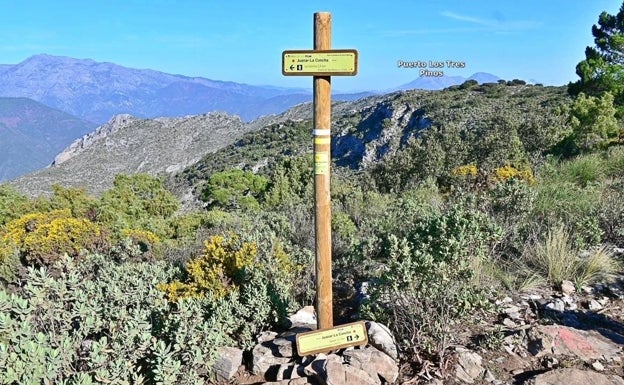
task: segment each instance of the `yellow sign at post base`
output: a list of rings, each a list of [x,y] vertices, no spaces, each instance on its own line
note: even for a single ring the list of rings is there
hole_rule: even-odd
[[[297,334],[296,338],[297,352],[300,357],[344,348],[354,346],[364,345],[368,343],[368,338],[365,324],[362,320],[358,322],[341,325],[333,328],[320,330]]]
[[[343,50],[291,50],[283,51],[282,56],[282,74],[286,76],[352,76],[357,74],[358,54],[357,50],[351,49]]]

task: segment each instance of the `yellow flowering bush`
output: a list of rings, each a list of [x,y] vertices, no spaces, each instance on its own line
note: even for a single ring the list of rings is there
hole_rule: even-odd
[[[506,181],[510,179],[516,179],[521,180],[529,184],[533,184],[535,181],[532,171],[529,169],[524,170],[520,170],[516,168],[509,165],[505,165],[504,167],[497,168],[493,170],[493,179],[497,182],[502,182]]]
[[[85,249],[92,249],[97,243],[100,238],[101,230],[98,225],[85,218],[73,218],[69,209],[38,212],[27,214],[8,223],[0,232],[0,260],[17,250],[29,264],[44,265],[49,265],[53,263],[64,254],[75,256]]]
[[[464,176],[462,177],[471,176],[476,176],[478,172],[478,168],[473,164],[467,164],[469,165],[464,165],[457,167],[452,170],[452,174],[456,176]]]
[[[185,282],[177,281],[158,285],[159,289],[165,292],[169,300],[174,302],[181,298],[200,297],[209,293],[218,298],[224,296],[240,284],[244,269],[252,266],[258,253],[257,244],[252,242],[241,242],[237,236],[232,235],[228,238],[221,236],[212,236],[204,244],[204,253],[199,257],[191,259],[186,263],[185,269],[188,277]]]
[[[149,230],[135,229],[123,228],[121,232],[122,237],[131,240],[133,245],[138,245],[143,253],[144,253],[150,250],[155,246],[161,244],[161,239],[155,234]]]

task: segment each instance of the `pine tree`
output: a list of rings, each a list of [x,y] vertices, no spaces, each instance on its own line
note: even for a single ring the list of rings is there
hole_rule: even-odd
[[[603,11],[598,18],[598,25],[593,25],[591,33],[594,37],[595,47],[587,47],[585,53],[586,58],[576,66],[576,73],[581,78],[577,82],[568,84],[569,92],[573,95],[577,95],[582,92],[588,95],[600,97],[606,92],[610,92],[614,97],[614,103],[618,109],[619,115],[624,116],[624,2],[615,16]]]

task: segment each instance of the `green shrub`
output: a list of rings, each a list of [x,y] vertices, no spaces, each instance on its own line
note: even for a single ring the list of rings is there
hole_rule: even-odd
[[[69,209],[73,217],[78,218],[87,218],[93,221],[97,216],[97,208],[96,210],[97,201],[94,197],[87,195],[85,188],[67,188],[57,185],[52,185],[53,193],[49,202],[50,208],[54,210]]]
[[[0,384],[53,383],[85,384],[92,383],[123,383],[146,384],[167,383],[194,384],[206,382],[210,375],[210,366],[216,355],[218,347],[233,344],[232,340],[214,324],[220,323],[225,315],[207,314],[201,302],[188,302],[178,305],[174,312],[155,285],[176,275],[176,271],[163,262],[115,264],[106,257],[99,255],[87,255],[79,265],[69,258],[63,258],[54,266],[60,275],[54,279],[45,268],[29,270],[23,287],[12,295],[0,289]]]
[[[236,169],[220,172],[211,175],[202,193],[202,199],[214,207],[253,209],[259,208],[258,198],[263,194],[267,187],[268,182],[266,178],[248,171],[244,171]]]
[[[568,110],[569,116],[569,122],[572,132],[569,138],[573,141],[577,149],[581,151],[593,150],[605,146],[609,140],[615,138],[619,133],[613,94],[606,92],[601,97],[587,96],[584,93],[580,93]]]
[[[115,177],[113,188],[104,192],[97,205],[97,222],[110,229],[113,235],[121,236],[121,229],[128,228],[146,230],[150,231],[163,239],[167,237],[168,225],[167,220],[171,218],[180,206],[178,200],[164,188],[162,179],[156,178],[146,174],[137,174],[131,176],[119,175]]]
[[[486,261],[499,237],[501,231],[490,223],[484,215],[464,204],[454,205],[441,214],[431,216],[420,223],[404,239],[389,234],[387,241],[387,263],[381,276],[372,286],[370,302],[364,308],[365,315],[386,322],[394,331],[404,352],[411,355],[421,352],[442,362],[446,350],[451,343],[452,328],[460,322],[472,309],[487,305],[478,281],[480,265]]]
[[[624,245],[624,205],[621,203],[624,202],[624,180],[619,180],[609,184],[604,190],[598,211],[597,219],[599,223],[600,227],[603,232],[603,241],[618,246]]]
[[[605,154],[606,172],[609,177],[622,178],[624,177],[624,146],[616,146],[610,148]]]
[[[0,184],[0,226],[1,226],[30,212],[34,209],[35,204],[25,196],[17,192],[14,188],[7,184]]]
[[[589,155],[580,156],[565,162],[562,162],[559,166],[559,172],[558,179],[573,182],[582,187],[599,182],[606,176],[607,169],[604,158],[599,154],[587,154]]]
[[[237,334],[233,332],[232,337],[238,336],[240,345],[250,344],[256,332],[282,321],[293,304],[293,281],[298,267],[286,251],[282,243],[271,234],[254,233],[256,235],[246,235],[247,241],[231,234],[228,238],[221,236],[213,236],[205,242],[204,255],[188,260],[184,270],[185,278],[159,284],[158,288],[165,293],[169,301],[178,302],[189,299],[205,299],[217,305],[210,312],[224,311],[217,304],[228,304],[237,314],[236,319],[241,319],[236,325]]]
[[[0,240],[0,283],[6,284],[13,283],[18,276],[19,269],[21,266],[19,251],[14,247],[10,245],[3,244],[4,242]]]

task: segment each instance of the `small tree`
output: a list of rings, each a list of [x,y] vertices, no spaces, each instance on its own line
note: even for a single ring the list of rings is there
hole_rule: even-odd
[[[213,174],[209,179],[204,189],[202,198],[212,206],[233,207],[248,209],[259,207],[258,197],[266,190],[268,182],[266,178],[248,171],[234,169]]]
[[[592,96],[600,96],[607,92],[611,92],[614,98],[615,104],[619,109],[620,114],[624,113],[624,3],[616,15],[612,15],[604,11],[600,14],[597,25],[593,25],[592,32],[594,37],[595,47],[587,47],[585,53],[586,58],[577,65],[576,72],[580,78],[577,82],[569,84],[569,92],[573,95],[577,95],[582,92]]]
[[[606,144],[610,138],[617,137],[619,131],[617,119],[615,117],[614,97],[610,92],[606,92],[602,97],[587,96],[583,93],[580,94],[572,105],[569,110],[569,123],[572,130],[572,135],[566,140],[571,140],[577,149],[582,151],[586,151],[598,148]]]

